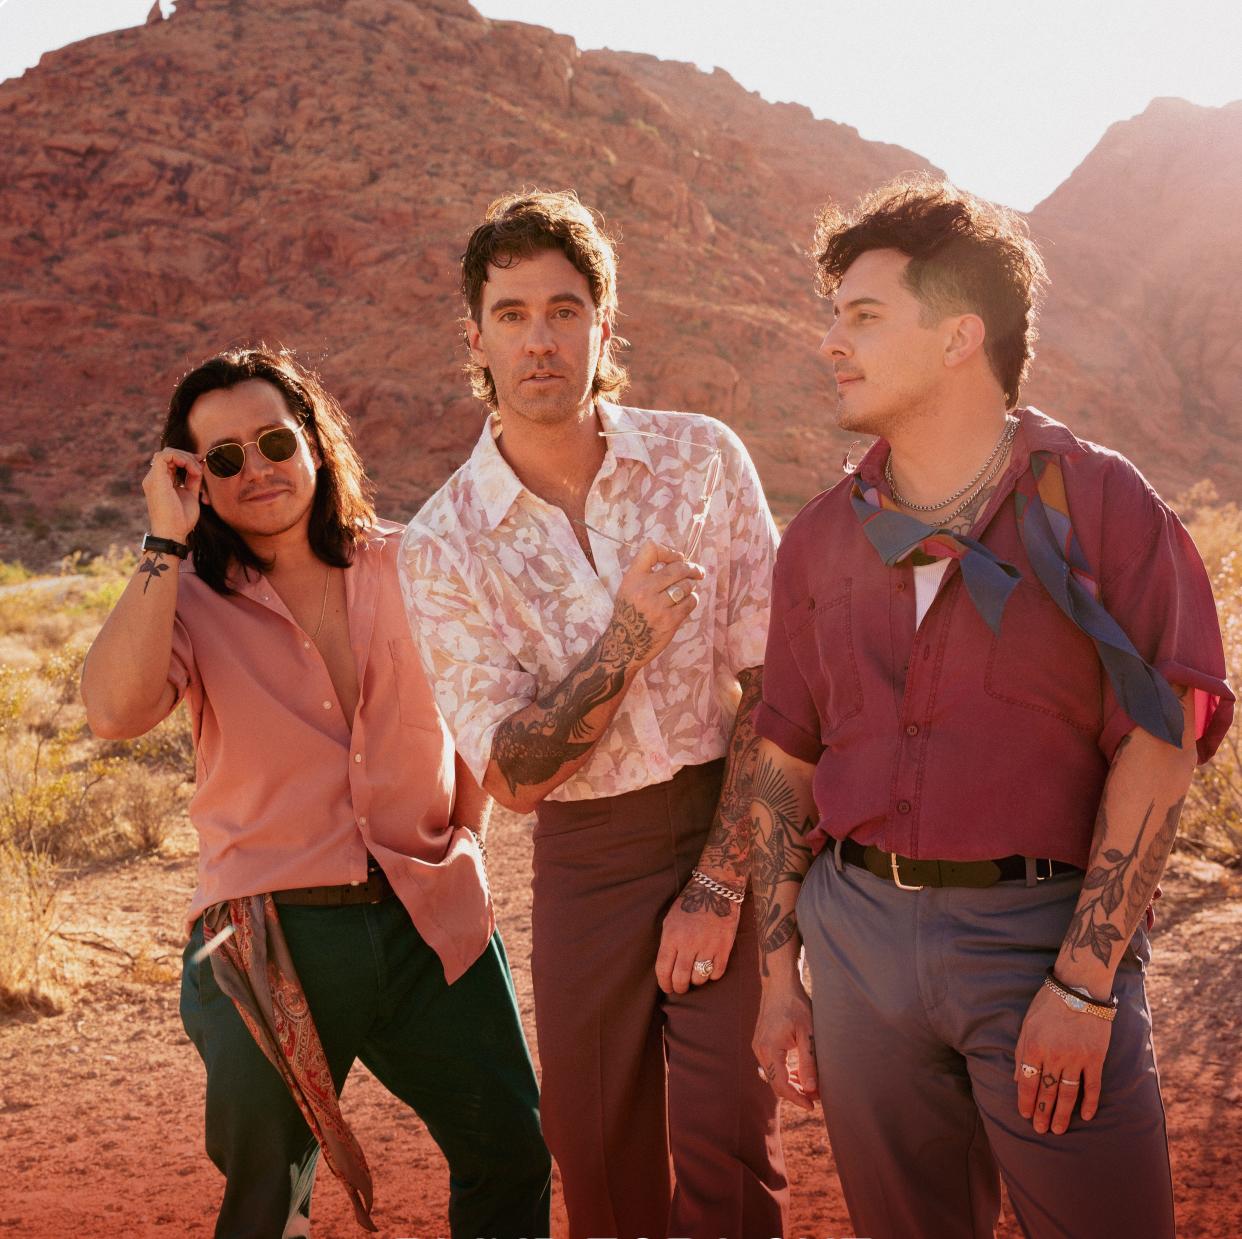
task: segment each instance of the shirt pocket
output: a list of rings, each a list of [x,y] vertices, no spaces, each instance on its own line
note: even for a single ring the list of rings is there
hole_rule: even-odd
[[[845,577],[820,596],[813,595],[785,612],[784,623],[789,649],[815,703],[820,720],[821,740],[825,743],[846,722],[862,711],[863,693],[855,655],[852,628],[852,579]]]
[[[393,674],[393,687],[397,700],[400,720],[403,726],[438,732],[441,726],[440,717],[415,644],[411,637],[397,637],[388,640]]]
[[[999,635],[992,635],[983,683],[987,694],[998,701],[1055,718],[1079,730],[1092,733],[1102,726],[1101,668],[1094,644],[1065,614],[1037,580],[1022,579],[1005,605]]]

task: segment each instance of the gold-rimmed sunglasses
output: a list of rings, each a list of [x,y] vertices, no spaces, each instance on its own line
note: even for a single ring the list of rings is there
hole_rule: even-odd
[[[206,466],[215,477],[224,478],[236,476],[244,469],[246,447],[255,446],[261,455],[271,463],[283,463],[293,456],[297,448],[297,437],[305,427],[309,418],[306,414],[296,427],[278,426],[262,432],[255,440],[244,443],[230,442],[215,445],[202,456],[194,458]]]

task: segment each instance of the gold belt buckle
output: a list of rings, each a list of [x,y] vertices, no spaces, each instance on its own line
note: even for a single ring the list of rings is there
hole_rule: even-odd
[[[896,852],[890,852],[890,865],[894,884],[899,888],[904,890],[915,891],[924,889],[924,885],[909,885],[902,882],[899,871],[897,856]]]

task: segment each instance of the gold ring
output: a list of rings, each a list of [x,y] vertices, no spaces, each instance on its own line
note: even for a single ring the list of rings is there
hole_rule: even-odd
[[[678,584],[674,584],[666,589],[666,593],[674,605],[680,603],[686,596],[684,589]]]
[[[1021,1071],[1022,1075],[1027,1078],[1032,1078],[1039,1074],[1039,1068],[1027,1063],[1021,1063]]]

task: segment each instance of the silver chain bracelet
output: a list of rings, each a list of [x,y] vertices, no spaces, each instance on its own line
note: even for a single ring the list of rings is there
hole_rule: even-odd
[[[692,880],[702,885],[710,891],[723,897],[736,904],[742,904],[745,899],[745,892],[740,893],[728,886],[708,876],[696,868],[692,872]]]

